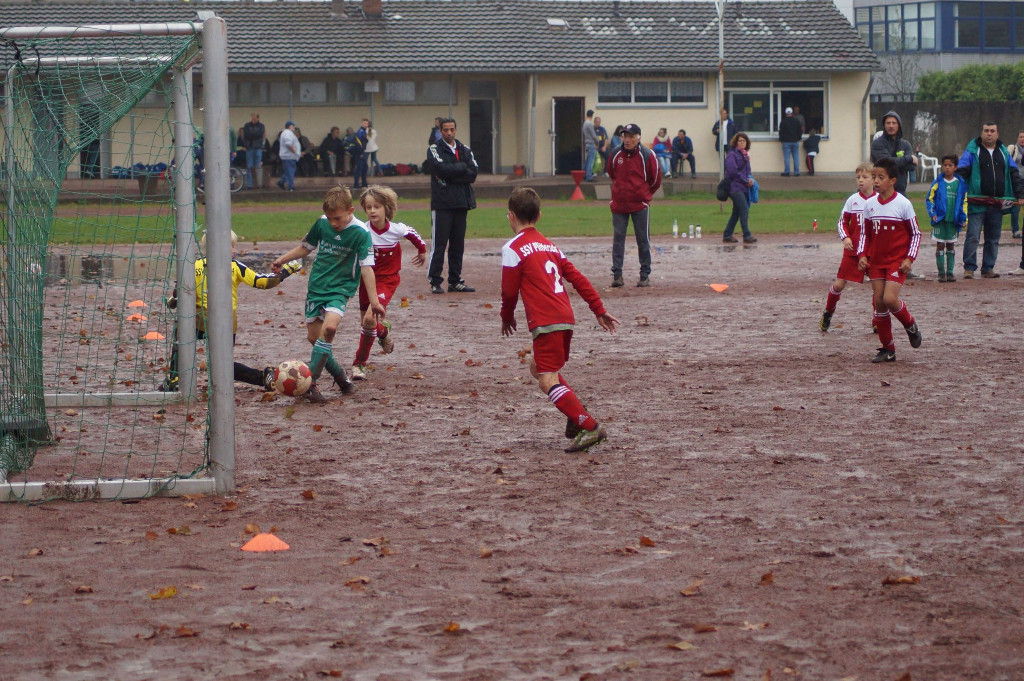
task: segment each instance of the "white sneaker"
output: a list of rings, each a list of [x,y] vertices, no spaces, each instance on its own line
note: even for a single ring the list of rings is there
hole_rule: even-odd
[[[1018,268],[1014,270],[1007,273],[1008,276],[1024,276],[1024,268],[1020,267],[1018,267]]]
[[[351,369],[349,374],[352,380],[365,380],[366,378],[365,365],[352,365]]]

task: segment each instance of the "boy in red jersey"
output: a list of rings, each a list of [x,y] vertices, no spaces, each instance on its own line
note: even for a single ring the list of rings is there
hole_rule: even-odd
[[[567,418],[566,437],[575,439],[565,452],[583,451],[605,440],[607,436],[603,427],[589,414],[559,372],[568,359],[575,320],[570,301],[563,284],[563,277],[570,282],[594,312],[601,327],[612,333],[620,322],[605,310],[599,295],[589,281],[562,253],[535,228],[540,216],[540,197],[532,188],[519,188],[514,191],[508,201],[510,226],[516,235],[502,247],[501,315],[503,336],[511,336],[517,328],[514,313],[521,293],[528,325],[533,337],[533,354],[530,370],[549,399]]]
[[[830,326],[831,320],[847,282],[863,283],[865,274],[858,268],[857,246],[861,232],[861,220],[865,204],[875,193],[873,186],[872,173],[873,165],[869,163],[861,163],[855,170],[858,191],[848,198],[841,213],[837,227],[839,236],[844,248],[842,260],[835,280],[829,291],[825,309],[819,322],[819,327],[822,332],[827,332]]]
[[[397,210],[397,194],[391,189],[382,185],[372,185],[363,191],[360,197],[360,204],[367,214],[369,230],[372,238],[375,263],[373,267],[375,274],[378,300],[386,309],[400,282],[400,272],[402,261],[401,238],[408,239],[417,249],[417,254],[412,259],[413,264],[423,266],[427,245],[413,228],[405,224],[392,221]],[[353,380],[362,380],[366,378],[366,366],[374,341],[378,340],[385,355],[391,353],[394,348],[390,322],[379,320],[364,313],[371,306],[365,287],[361,284],[359,290],[360,309],[363,314],[362,332],[351,372]]]
[[[863,214],[863,226],[857,251],[860,271],[867,272],[873,288],[874,319],[882,345],[872,363],[895,362],[895,347],[893,342],[890,313],[902,323],[908,335],[911,347],[918,348],[923,339],[914,318],[900,296],[900,290],[917,256],[921,237],[912,203],[904,196],[896,192],[897,171],[895,160],[884,158],[875,163],[872,175],[876,195],[866,202]]]

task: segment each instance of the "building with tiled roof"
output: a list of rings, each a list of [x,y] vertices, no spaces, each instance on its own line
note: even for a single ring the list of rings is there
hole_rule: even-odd
[[[421,162],[434,117],[452,115],[458,122],[458,137],[473,148],[484,172],[511,172],[516,165],[540,175],[581,167],[580,129],[585,109],[594,109],[610,132],[619,123],[639,123],[646,144],[660,128],[689,130],[700,171],[714,171],[714,137],[709,133],[718,111],[719,20],[715,2],[576,0],[422,0],[181,2],[105,0],[70,2],[0,2],[0,26],[71,25],[195,20],[197,11],[212,11],[225,19],[228,31],[231,120],[239,128],[255,109],[275,135],[287,119],[295,120],[313,142],[319,141],[333,125],[356,126],[362,117],[372,118],[379,135],[381,162]],[[785,106],[799,106],[809,127],[820,128],[824,137],[818,171],[847,171],[861,159],[870,124],[865,113],[865,94],[879,61],[830,0],[726,2],[723,19],[725,102],[738,124],[754,138],[754,171],[772,171],[781,166],[781,151],[761,142],[777,140],[777,125]]]

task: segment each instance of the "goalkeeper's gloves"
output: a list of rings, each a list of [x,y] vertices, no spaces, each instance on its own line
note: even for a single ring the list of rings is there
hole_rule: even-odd
[[[279,277],[281,281],[285,280],[290,275],[301,271],[303,265],[302,260],[296,259],[282,265]]]

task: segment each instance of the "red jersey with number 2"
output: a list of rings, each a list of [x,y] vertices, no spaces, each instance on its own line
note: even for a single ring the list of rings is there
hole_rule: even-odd
[[[562,252],[533,227],[521,231],[502,247],[501,319],[507,324],[513,321],[518,298],[522,296],[529,330],[556,324],[574,324],[575,320],[570,300],[564,287],[563,278],[571,283],[597,317],[606,313],[599,295],[586,277],[566,258]]]

